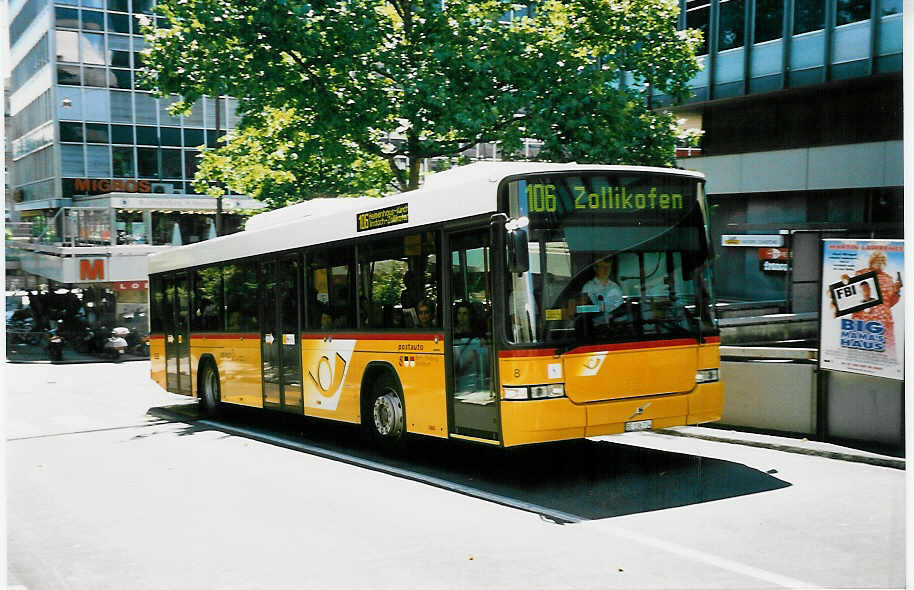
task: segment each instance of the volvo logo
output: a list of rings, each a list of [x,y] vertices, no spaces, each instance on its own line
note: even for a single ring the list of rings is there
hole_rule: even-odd
[[[643,405],[637,408],[635,412],[629,417],[629,420],[638,416],[642,414],[651,404],[651,402],[648,402]]]

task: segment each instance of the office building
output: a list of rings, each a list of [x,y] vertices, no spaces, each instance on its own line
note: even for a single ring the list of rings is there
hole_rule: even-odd
[[[178,98],[158,99],[135,85],[144,42],[139,23],[150,22],[153,0],[13,0],[8,4],[11,69],[9,95],[11,163],[9,168],[14,214],[30,224],[31,240],[11,240],[22,270],[13,283],[32,291],[74,291],[81,301],[117,314],[146,304],[146,254],[159,248],[199,241],[216,235],[216,199],[196,193],[191,185],[202,146],[216,147],[217,107],[221,110],[218,125],[223,133],[237,124],[234,98],[198,100],[188,116],[172,116],[167,109]],[[223,233],[236,232],[242,222],[236,212],[263,207],[260,203],[241,195],[228,194],[223,200]]]
[[[715,284],[720,297],[734,301],[786,300],[786,311],[810,312],[819,310],[820,239],[829,236],[900,238],[903,234],[902,96],[902,0],[683,0],[680,25],[704,31],[703,69],[691,82],[694,98],[675,109],[691,125],[704,131],[699,156],[679,158],[679,166],[707,173],[715,246],[718,250]],[[751,235],[770,238],[742,238]]]

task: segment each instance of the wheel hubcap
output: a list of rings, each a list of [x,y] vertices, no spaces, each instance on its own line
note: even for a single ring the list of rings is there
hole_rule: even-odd
[[[386,393],[375,398],[373,406],[373,417],[375,428],[381,436],[395,438],[402,432],[403,424],[403,412],[399,397],[394,391],[387,391]]]

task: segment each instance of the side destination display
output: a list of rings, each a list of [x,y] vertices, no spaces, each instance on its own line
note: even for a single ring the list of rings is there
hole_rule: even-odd
[[[357,214],[357,231],[363,231],[386,227],[401,224],[408,223],[408,203]]]

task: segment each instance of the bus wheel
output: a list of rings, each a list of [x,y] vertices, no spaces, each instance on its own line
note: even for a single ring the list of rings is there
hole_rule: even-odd
[[[200,403],[201,413],[206,416],[212,416],[216,415],[219,409],[221,401],[221,394],[220,381],[218,370],[212,361],[208,361],[204,365],[201,371],[200,394],[199,399]]]
[[[388,444],[398,444],[403,441],[405,432],[405,414],[402,399],[395,383],[389,376],[382,376],[375,386],[370,405],[370,414],[367,421],[372,434],[375,438]]]

